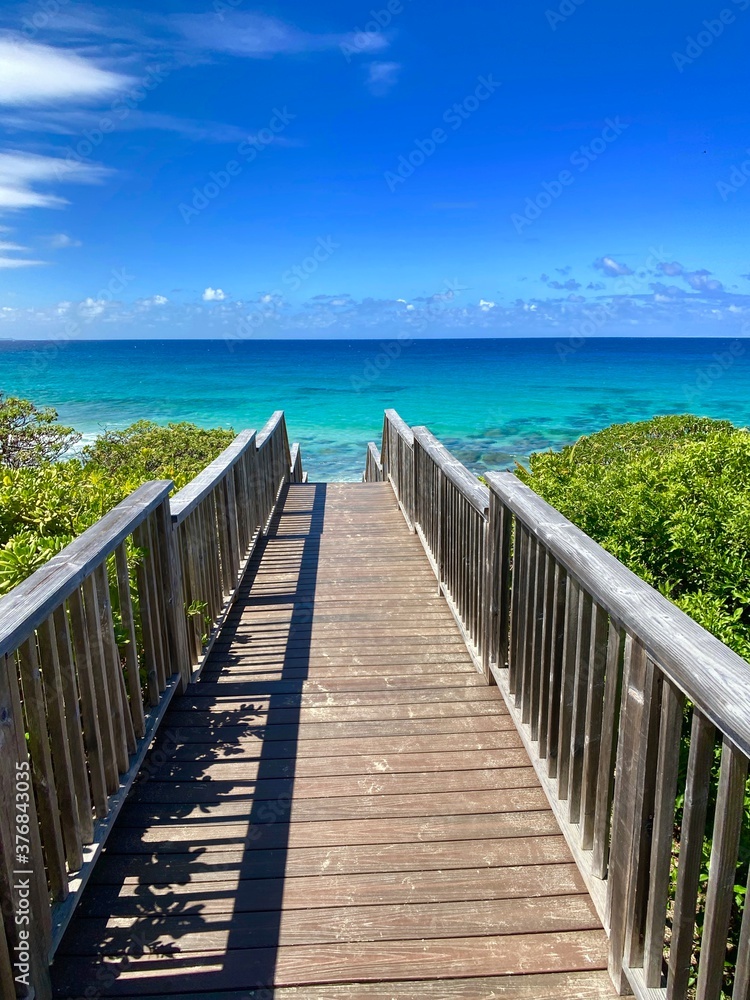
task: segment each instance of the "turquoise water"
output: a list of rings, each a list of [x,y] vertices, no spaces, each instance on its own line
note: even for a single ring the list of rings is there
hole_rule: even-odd
[[[145,417],[161,422],[189,420],[205,426],[260,427],[274,409],[284,408],[291,438],[300,441],[311,480],[359,479],[368,440],[380,440],[383,408],[394,406],[409,424],[425,424],[475,470],[504,467],[536,450],[560,447],[613,422],[648,418],[656,414],[692,412],[750,425],[750,341],[611,339],[593,339],[574,345],[565,340],[484,340],[397,342],[257,341],[226,344],[222,341],[132,341],[55,344],[0,341],[0,390],[57,407],[62,420],[89,436]]]

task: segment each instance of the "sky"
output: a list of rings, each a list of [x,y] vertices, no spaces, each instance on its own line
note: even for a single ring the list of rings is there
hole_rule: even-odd
[[[258,4],[250,0],[183,0],[106,4],[37,0],[26,5],[0,2],[0,338],[265,337],[496,336],[750,336],[750,111],[747,106],[750,0],[690,0],[668,5],[580,0],[526,0],[519,4],[429,3],[419,0]]]

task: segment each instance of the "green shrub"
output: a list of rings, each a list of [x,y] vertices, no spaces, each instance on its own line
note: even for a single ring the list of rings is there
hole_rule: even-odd
[[[556,453],[532,454],[529,469],[519,468],[516,473],[523,481],[640,576],[654,586],[743,657],[750,659],[750,433],[729,423],[690,416],[669,416],[638,423],[614,425]]]
[[[107,432],[84,450],[80,457],[55,462],[40,460],[34,465],[29,463],[0,466],[0,594],[6,593],[33,572],[72,539],[98,520],[144,482],[155,479],[172,479],[178,490],[214,459],[233,440],[234,432],[225,430],[205,430],[188,423],[173,424],[165,427],[142,420],[123,431]]]

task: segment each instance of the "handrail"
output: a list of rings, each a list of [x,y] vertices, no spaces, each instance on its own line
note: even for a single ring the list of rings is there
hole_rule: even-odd
[[[257,449],[260,451],[272,437],[275,430],[285,419],[285,415],[283,410],[274,411],[274,412],[258,434],[257,437]]]
[[[304,479],[303,465],[302,460],[300,445],[296,442],[292,444],[290,452],[290,482],[296,484],[303,483]]]
[[[381,457],[381,453],[374,442],[369,442],[367,448],[366,463],[363,475],[363,482],[380,482],[384,481],[384,472]]]
[[[172,498],[170,504],[173,521],[177,524],[181,523],[215,487],[217,483],[240,459],[247,450],[254,447],[256,430],[245,430],[240,432],[231,444],[210,464]]]
[[[510,473],[488,473],[489,492],[424,428],[413,428],[411,442],[397,413],[385,411],[383,467],[405,516],[419,537],[478,669],[497,683],[609,936],[609,971],[618,993],[635,993],[639,1000],[681,1000],[694,976],[699,1000],[719,1000],[728,967],[734,977],[733,997],[750,996],[750,892],[740,926],[733,899],[741,833],[750,834],[744,799],[750,758],[750,665],[634,574]],[[675,895],[670,896],[676,825],[680,830]],[[730,919],[736,920],[737,951],[726,952]],[[679,768],[688,727],[687,775]],[[721,762],[717,781],[714,748],[721,741]],[[708,825],[708,798],[715,798],[715,814]],[[696,913],[702,912],[701,937],[696,937]],[[708,877],[701,868],[710,844]]]
[[[51,612],[74,592],[89,574],[92,567],[114,551],[168,496],[173,484],[169,481],[152,481],[143,485],[76,538],[29,577],[0,599],[0,657],[12,652],[47,619]]]
[[[489,490],[480,484],[475,476],[471,474],[467,468],[424,426],[413,427],[413,434],[414,438],[440,469],[445,476],[449,479],[480,514],[486,514],[489,508]]]
[[[486,476],[491,489],[566,568],[599,605],[624,629],[636,632],[647,653],[656,660],[672,682],[746,755],[750,755],[750,664],[631,571],[512,474],[505,472],[490,472]]]
[[[414,437],[413,431],[399,415],[396,410],[391,408],[385,410],[385,419],[404,440],[408,446],[412,446]]]

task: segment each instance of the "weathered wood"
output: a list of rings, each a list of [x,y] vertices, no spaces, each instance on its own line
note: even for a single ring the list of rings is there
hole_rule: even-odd
[[[90,844],[93,837],[93,821],[91,795],[83,737],[83,725],[81,714],[78,685],[72,647],[67,609],[63,604],[53,615],[54,628],[61,674],[61,686],[63,697],[68,750],[70,756],[78,815],[78,823],[82,844]]]
[[[674,906],[673,929],[669,953],[667,991],[667,1000],[682,1000],[686,992],[690,974],[696,911],[696,903],[705,834],[708,794],[710,783],[709,779],[715,739],[715,728],[698,710],[694,708],[689,752],[687,778],[684,796],[684,808],[680,839],[677,886]]]
[[[745,661],[629,570],[513,476],[506,473],[487,473],[489,485],[525,523],[533,524],[535,533],[580,582],[588,593],[617,621],[636,632],[647,651],[676,686],[737,746],[750,756],[750,669]]]
[[[246,451],[261,446],[260,434],[256,439],[256,430],[246,430],[241,432],[225,450],[188,484],[171,498],[170,505],[173,521],[177,524],[182,523],[201,503],[212,491],[217,483],[238,463]],[[264,428],[263,442],[268,437],[268,431]]]
[[[139,523],[167,497],[172,484],[167,481],[146,483],[67,546],[32,575],[0,600],[0,654],[17,649],[83,582],[96,566],[126,538],[132,533],[134,525]]]
[[[651,849],[649,893],[644,946],[644,975],[648,988],[661,987],[670,874],[673,846],[676,794],[679,769],[680,745],[684,705],[684,698],[676,688],[667,681],[663,684],[655,796],[655,808]]]
[[[535,968],[576,970],[606,963],[599,922],[496,689],[481,686],[452,617],[418,610],[436,605],[434,582],[416,585],[414,572],[392,573],[400,559],[412,560],[420,545],[396,520],[387,530],[399,540],[385,558],[364,559],[354,572],[341,571],[341,561],[308,559],[287,539],[303,537],[306,552],[317,552],[323,534],[335,540],[331,552],[346,550],[361,507],[346,497],[367,490],[379,507],[389,494],[362,484],[325,497],[325,507],[350,516],[308,518],[316,487],[288,487],[283,515],[274,518],[248,569],[251,586],[241,591],[231,615],[231,642],[215,647],[203,677],[173,703],[141,784],[121,813],[105,861],[85,895],[54,971],[61,990],[75,962],[122,955],[135,926],[154,919],[156,949],[175,943],[193,963],[205,989],[231,982],[220,972],[242,956],[235,983],[252,986],[248,971],[263,949],[316,948],[311,977],[326,976],[327,951],[336,950],[366,978],[391,974],[372,944],[393,952],[414,944],[438,960],[438,942],[461,958],[460,978],[482,966],[483,941],[509,938],[508,961],[518,974]],[[474,574],[451,564],[468,627],[483,628],[484,523],[449,484],[443,536],[458,541],[464,530]],[[154,987],[152,958],[128,973],[128,988],[135,995]],[[168,916],[161,887],[169,885],[170,907],[199,905],[202,918]],[[338,577],[343,594],[356,586],[358,599],[344,604],[329,582]],[[533,955],[517,959],[517,943],[528,932]],[[203,969],[204,958],[220,955],[217,970]],[[391,596],[382,606],[368,599],[382,590]],[[504,968],[495,949],[488,969]],[[301,982],[296,961],[288,976]],[[413,613],[402,598],[413,593]],[[366,948],[355,962],[353,947]]]
[[[79,685],[83,735],[87,754],[95,816],[100,819],[106,816],[108,811],[108,795],[104,761],[105,753],[102,740],[89,644],[89,636],[82,593],[79,589],[71,595],[69,601],[72,634],[75,652],[75,662]]]
[[[592,874],[601,880],[606,877],[609,855],[609,844],[619,721],[625,639],[624,633],[610,620],[608,637],[604,700],[602,712],[602,741],[600,745],[599,768],[597,779],[592,851]]]
[[[122,625],[125,636],[125,641],[122,648],[122,654],[124,658],[124,667],[129,697],[129,709],[136,737],[141,738],[145,731],[145,722],[142,691],[139,673],[139,664],[135,623],[130,590],[130,576],[126,548],[124,542],[115,551],[115,561]]]
[[[67,879],[64,847],[55,779],[50,750],[45,702],[35,637],[31,637],[19,650],[21,686],[29,736],[28,740],[32,766],[32,776],[47,867],[47,876],[51,895],[54,901],[64,900],[67,894]]]
[[[76,784],[68,739],[69,730],[66,724],[62,676],[54,621],[50,617],[38,631],[39,654],[46,696],[46,711],[49,733],[50,750],[55,777],[55,785],[58,801],[67,864],[69,871],[77,871],[81,866],[83,859],[79,809],[77,801]]]
[[[722,991],[725,964],[741,830],[745,816],[745,791],[748,768],[748,758],[725,740],[723,744],[708,881],[696,1000],[714,1000]]]

